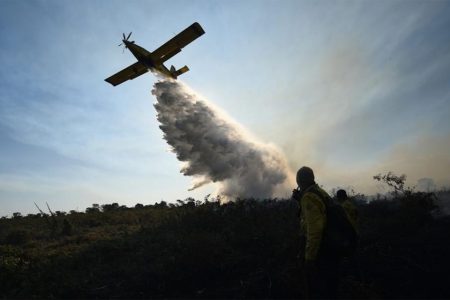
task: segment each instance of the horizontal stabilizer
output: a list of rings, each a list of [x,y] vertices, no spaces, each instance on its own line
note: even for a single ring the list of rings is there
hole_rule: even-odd
[[[176,79],[178,76],[190,70],[189,69],[187,66],[185,66],[183,67],[178,70],[177,71],[173,65],[172,65],[170,69],[170,74],[171,72],[172,77]]]
[[[189,69],[187,66],[185,66],[176,71],[176,75],[178,76],[190,70]]]

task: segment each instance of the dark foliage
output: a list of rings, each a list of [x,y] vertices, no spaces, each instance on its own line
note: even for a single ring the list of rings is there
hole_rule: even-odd
[[[222,205],[208,198],[202,203],[193,199],[178,202],[176,206],[165,203],[127,208],[114,203],[110,205],[96,205],[82,213],[73,211],[69,214],[56,213],[53,218],[57,231],[43,217],[30,216],[0,220],[0,297],[5,298],[260,298],[303,298],[301,268],[297,258],[300,246],[297,202],[289,200],[240,200]],[[408,192],[397,195],[394,199],[380,198],[372,202],[358,201],[361,218],[361,234],[360,247],[357,257],[344,263],[342,271],[341,296],[347,298],[450,298],[448,270],[450,266],[448,235],[450,227],[449,217],[431,218],[434,209],[433,194]]]
[[[11,231],[6,235],[5,239],[5,243],[7,244],[16,245],[22,245],[29,241],[31,236],[29,232],[25,230],[20,229],[15,230],[17,229]]]

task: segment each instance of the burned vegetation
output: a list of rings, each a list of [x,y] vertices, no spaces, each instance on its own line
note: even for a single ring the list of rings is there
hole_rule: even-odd
[[[271,199],[263,200],[248,199],[222,204],[219,199],[206,198],[203,202],[190,199],[171,204],[163,202],[152,205],[137,204],[133,209],[115,203],[101,206],[95,204],[84,212],[45,212],[41,210],[38,214],[25,216],[19,214],[0,220],[0,297],[7,298],[304,298],[301,267],[298,260],[299,244],[298,207],[296,201]],[[435,194],[402,190],[391,197],[381,196],[369,202],[363,195],[357,195],[355,200],[361,215],[361,237],[359,250],[355,259],[345,261],[341,269],[342,277],[340,293],[343,298],[450,298],[448,270],[450,266],[448,235],[450,227],[450,218],[441,214],[435,204]]]

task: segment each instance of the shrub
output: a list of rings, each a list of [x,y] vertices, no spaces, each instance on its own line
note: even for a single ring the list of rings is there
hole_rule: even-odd
[[[21,229],[16,229],[18,230],[13,230],[5,236],[5,243],[7,244],[18,245],[22,245],[28,242],[31,238],[31,236],[29,232],[25,230]]]

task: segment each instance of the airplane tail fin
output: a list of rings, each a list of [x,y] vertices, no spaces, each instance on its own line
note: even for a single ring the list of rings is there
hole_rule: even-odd
[[[178,70],[177,71],[173,65],[172,65],[170,69],[171,74],[176,78],[180,75],[190,70],[189,69],[187,66],[185,66],[183,67]]]

